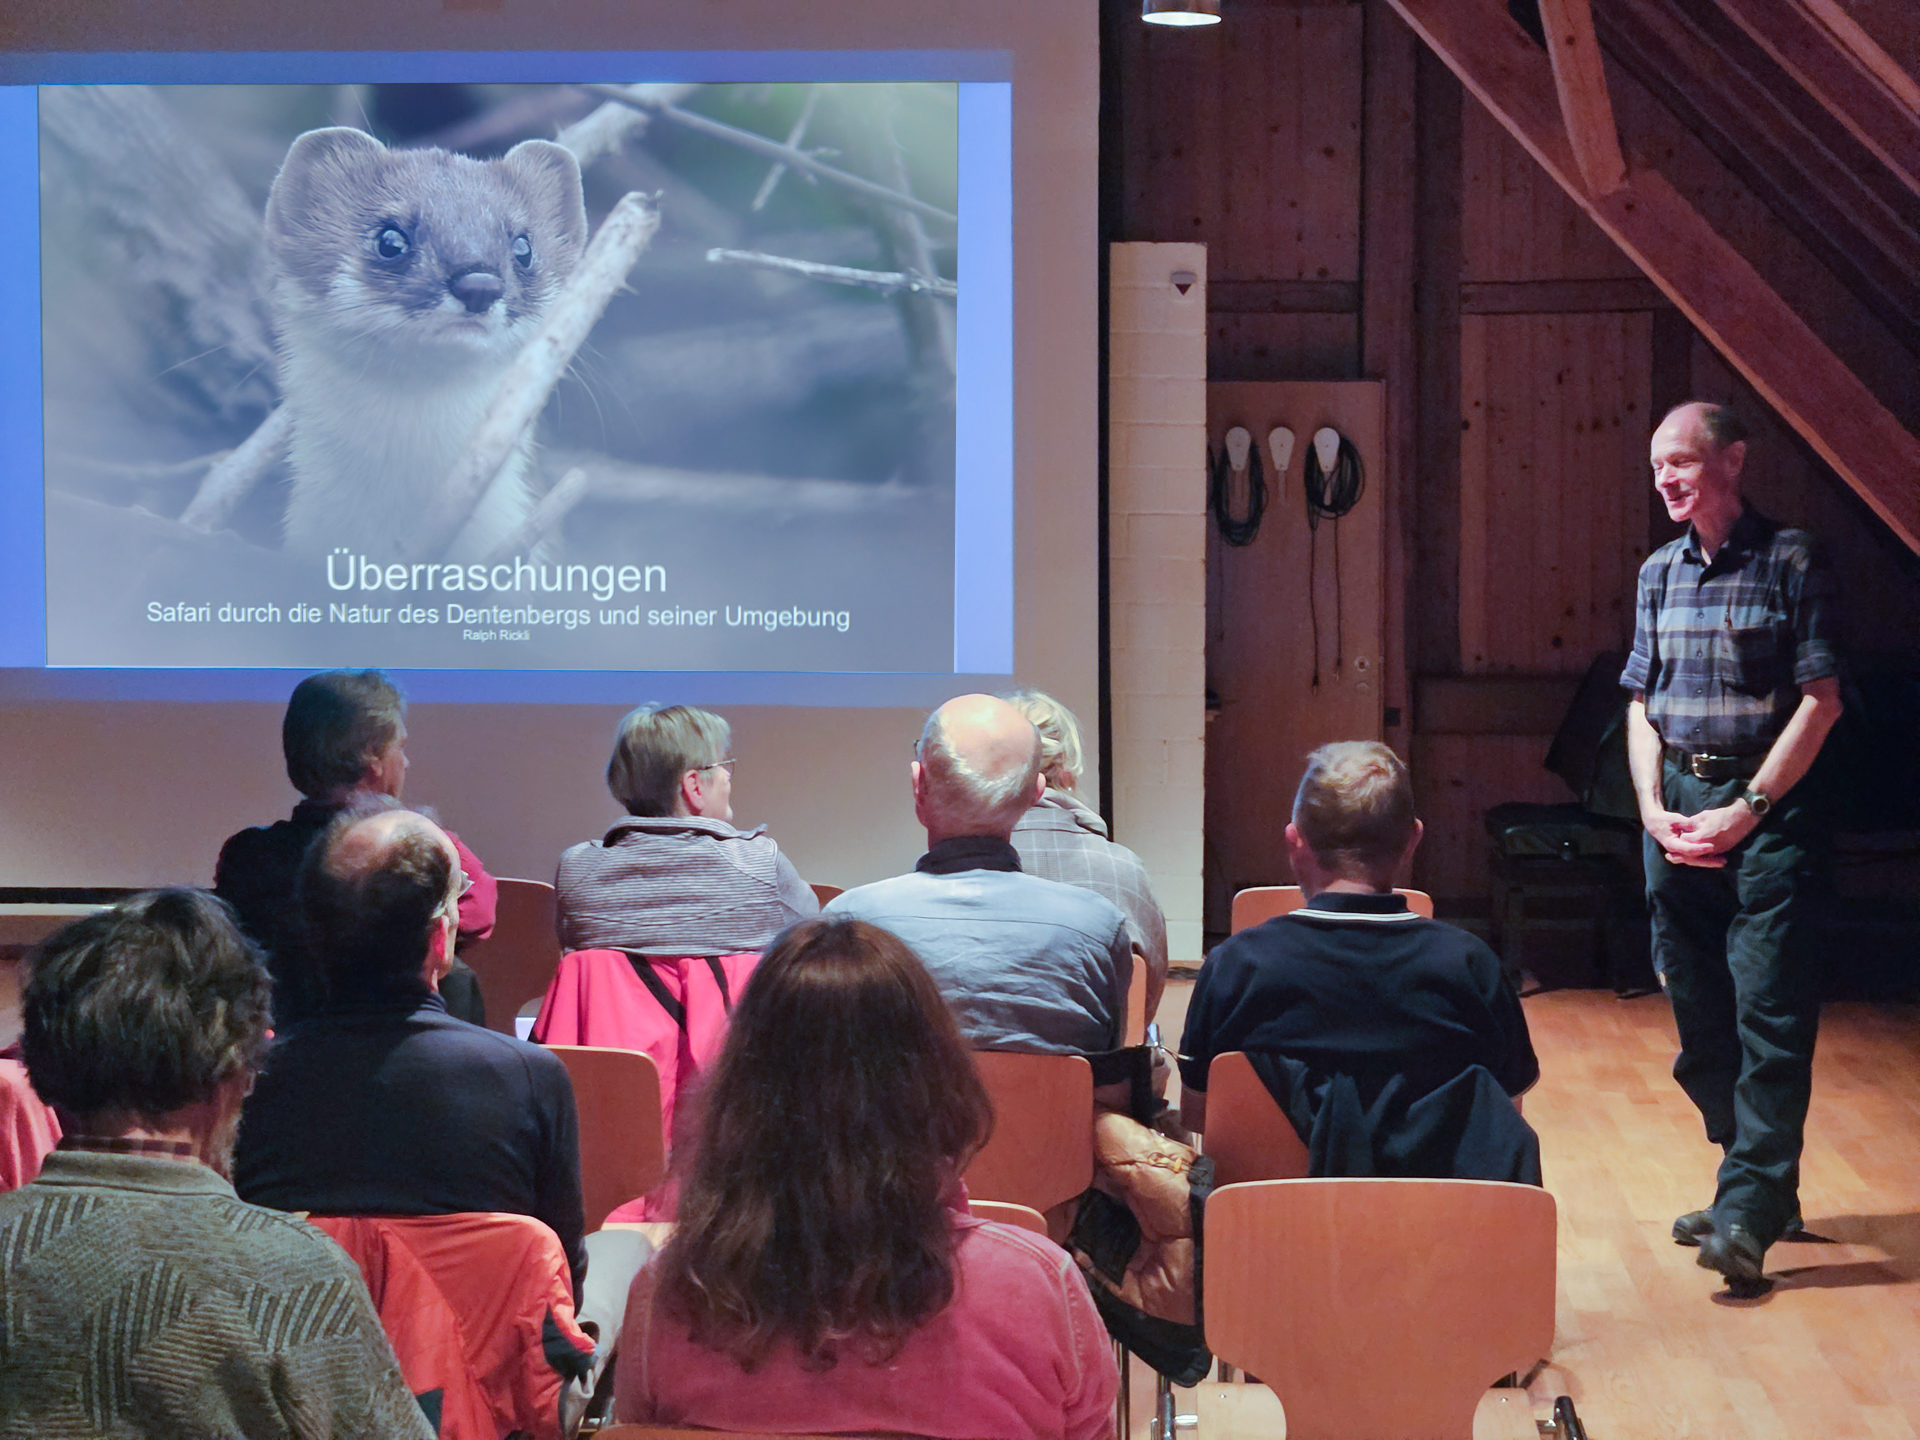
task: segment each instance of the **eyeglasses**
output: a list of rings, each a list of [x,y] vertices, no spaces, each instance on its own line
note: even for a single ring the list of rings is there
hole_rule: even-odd
[[[697,773],[715,769],[724,769],[731,775],[738,762],[737,758],[731,757],[699,767],[695,767]]]

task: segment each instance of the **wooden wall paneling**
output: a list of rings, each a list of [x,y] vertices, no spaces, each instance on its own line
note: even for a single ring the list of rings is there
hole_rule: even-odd
[[[1635,454],[1644,504],[1646,554],[1657,548],[1671,532],[1664,509],[1652,490],[1648,452],[1652,430],[1670,409],[1696,396],[1693,374],[1693,356],[1700,339],[1687,317],[1676,310],[1655,313],[1651,318],[1650,401],[1641,438],[1646,443]]]
[[[1417,810],[1426,831],[1414,861],[1412,883],[1447,902],[1486,896],[1490,891],[1489,848],[1483,817],[1492,805],[1505,802],[1562,803],[1570,799],[1565,784],[1543,767],[1551,735],[1486,735],[1420,734],[1415,737],[1409,762]]]
[[[1603,279],[1508,281],[1468,281],[1461,286],[1462,313],[1474,314],[1649,311],[1673,308],[1653,283],[1638,275]]]
[[[1415,93],[1419,41],[1383,0],[1367,0],[1364,11],[1361,249],[1361,373],[1385,384],[1385,444],[1378,479],[1382,489],[1385,533],[1385,623],[1382,682],[1385,738],[1405,755],[1410,699],[1408,572],[1416,512],[1408,486],[1414,473],[1417,368],[1414,328],[1415,236],[1417,223],[1414,188],[1407,182],[1417,163]]]
[[[1471,674],[1484,673],[1490,651],[1486,604],[1489,454],[1492,423],[1488,397],[1487,318],[1469,315],[1460,320],[1460,462],[1458,528],[1459,542],[1458,627],[1461,671]]]
[[[1359,369],[1359,318],[1357,314],[1331,315],[1209,312],[1208,376],[1216,379],[1244,381],[1358,377]]]
[[[1410,664],[1415,673],[1449,673],[1461,668],[1460,606],[1461,396],[1461,323],[1463,151],[1464,90],[1444,63],[1423,45],[1416,59],[1417,152],[1416,315],[1418,381],[1415,472],[1413,476],[1415,546],[1410,557]]]
[[[1641,277],[1637,268],[1483,107],[1476,104],[1467,106],[1462,125],[1467,164],[1463,182],[1465,192],[1465,279],[1470,282],[1513,283]]]
[[[1138,22],[1137,6],[1133,16],[1109,21],[1120,25],[1124,103],[1122,120],[1125,178],[1119,240],[1206,241],[1221,191],[1218,137],[1220,118],[1218,74],[1225,49],[1220,27],[1175,32]],[[1111,10],[1124,11],[1126,0],[1112,0]]]
[[[1579,674],[1598,650],[1621,644],[1630,616],[1632,581],[1645,544],[1642,458],[1651,371],[1651,317],[1644,313],[1468,316],[1462,320],[1462,452],[1460,618],[1464,674]]]
[[[1290,55],[1291,67],[1275,66],[1287,74],[1298,119],[1296,151],[1301,207],[1297,213],[1299,237],[1295,272],[1304,278],[1358,277],[1361,205],[1361,111],[1364,46],[1364,10],[1359,4],[1339,7],[1276,10],[1292,23],[1280,47]]]
[[[1384,497],[1379,474],[1384,443],[1384,387],[1376,382],[1208,383],[1208,433],[1216,447],[1228,426],[1242,423],[1262,439],[1275,424],[1288,424],[1301,439],[1294,462],[1274,492],[1259,535],[1250,546],[1215,548],[1221,618],[1206,666],[1220,704],[1207,725],[1206,804],[1208,931],[1227,928],[1222,902],[1247,884],[1289,883],[1282,838],[1307,752],[1332,740],[1381,738],[1381,662],[1384,643],[1383,581]],[[1317,601],[1320,639],[1320,687],[1313,690],[1313,635],[1308,588],[1312,547],[1301,489],[1301,466],[1312,431],[1327,423],[1339,428],[1360,450],[1368,480],[1358,507],[1344,520],[1322,523],[1317,539]],[[1344,600],[1342,663],[1336,668],[1336,595]],[[1338,524],[1339,588],[1335,588],[1333,525]]]

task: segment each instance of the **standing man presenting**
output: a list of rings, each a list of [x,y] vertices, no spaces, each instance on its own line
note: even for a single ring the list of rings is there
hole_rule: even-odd
[[[1722,406],[1690,401],[1669,412],[1652,437],[1653,482],[1672,520],[1690,525],[1688,533],[1658,549],[1638,574],[1635,643],[1621,683],[1634,692],[1627,719],[1629,757],[1641,814],[1656,966],[1672,1001],[1681,1047],[1673,1072],[1724,1153],[1712,1208],[1679,1216],[1672,1229],[1676,1243],[1700,1246],[1699,1264],[1722,1273],[1736,1293],[1759,1291],[1765,1250],[1798,1222],[1798,1177],[1820,1000],[1806,911],[1822,839],[1814,805],[1799,785],[1841,712],[1831,580],[1807,532],[1783,527],[1745,505],[1739,489],[1747,435],[1737,415]]]

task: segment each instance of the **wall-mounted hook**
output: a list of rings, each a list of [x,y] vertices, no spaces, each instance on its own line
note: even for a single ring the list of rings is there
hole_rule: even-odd
[[[1227,431],[1224,441],[1231,467],[1236,473],[1246,470],[1252,442],[1252,435],[1244,426],[1234,426]]]
[[[1277,483],[1284,477],[1290,464],[1296,438],[1292,429],[1281,426],[1271,430],[1267,439]]]

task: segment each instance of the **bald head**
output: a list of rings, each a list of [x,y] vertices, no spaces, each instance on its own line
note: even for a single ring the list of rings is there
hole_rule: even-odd
[[[382,796],[344,811],[314,842],[304,860],[296,893],[311,952],[319,964],[334,1002],[379,999],[431,990],[428,974],[443,916],[456,904],[462,882],[456,850],[434,822]]]
[[[961,836],[1009,837],[1015,824],[1042,792],[1039,737],[1032,723],[1008,702],[985,694],[970,694],[951,700],[932,713],[923,729],[913,774],[916,812],[932,843]]]

